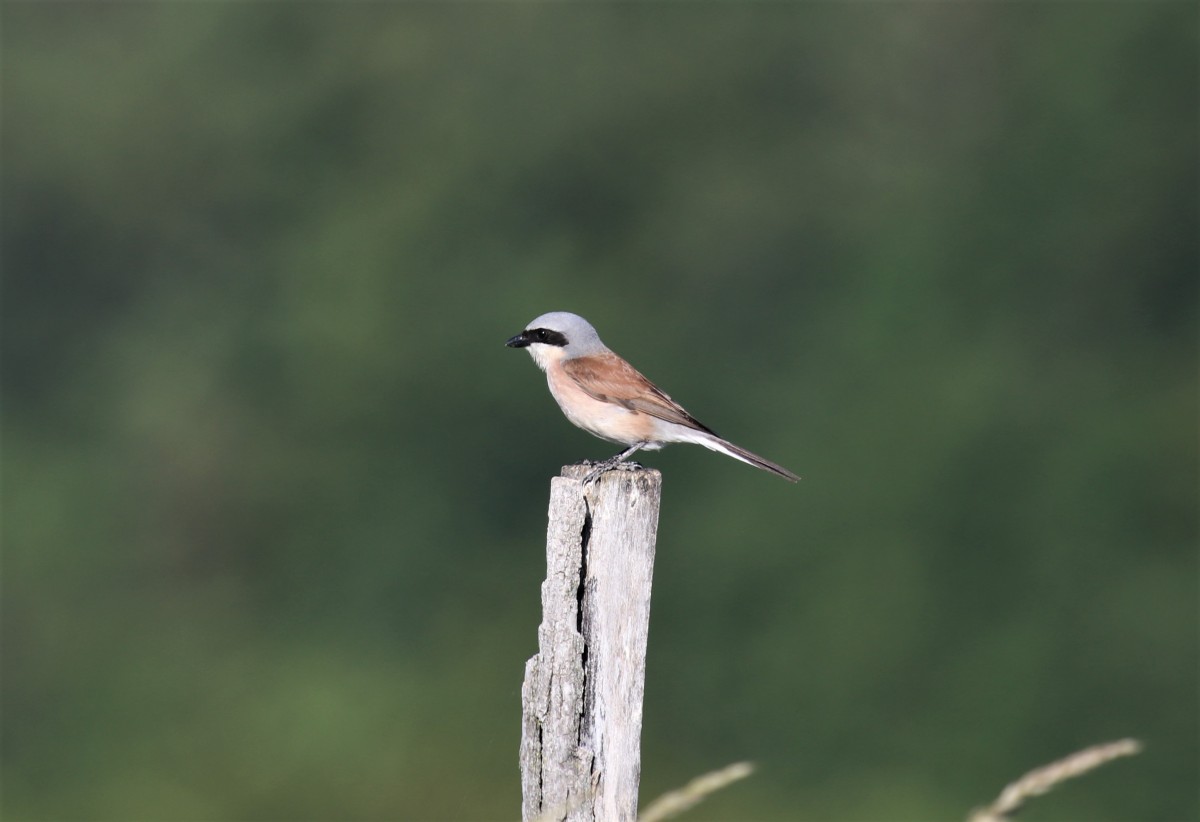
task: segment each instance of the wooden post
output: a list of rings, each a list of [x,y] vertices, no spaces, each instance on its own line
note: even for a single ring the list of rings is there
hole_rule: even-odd
[[[522,694],[523,716],[520,756],[523,819],[575,822],[632,822],[636,819],[640,768],[640,739],[653,563],[661,492],[661,473],[629,465],[606,473],[590,486],[581,484],[587,466],[565,466],[560,477],[552,479],[547,538],[547,576],[542,586],[543,620],[538,630],[539,652],[527,662]]]

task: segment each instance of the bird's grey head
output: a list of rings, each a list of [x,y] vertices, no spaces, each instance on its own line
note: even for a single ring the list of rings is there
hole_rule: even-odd
[[[561,359],[569,359],[597,354],[608,350],[591,324],[578,315],[567,312],[551,312],[540,316],[529,323],[521,333],[507,340],[506,346],[518,348],[528,348],[532,358],[544,370],[550,362]]]

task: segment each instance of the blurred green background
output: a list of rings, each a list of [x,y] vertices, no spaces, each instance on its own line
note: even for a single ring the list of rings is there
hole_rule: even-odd
[[[797,487],[693,446],[644,457],[665,474],[645,711],[643,801],[732,760],[753,759],[761,770],[693,812],[691,819],[958,820],[1026,770],[1092,743],[1134,735],[1147,750],[1033,802],[1022,820],[1180,820],[1200,817],[1197,799],[1197,5],[1170,3],[357,3],[6,3],[3,12],[3,818],[14,820],[447,820],[518,817],[519,684],[536,642],[548,482],[562,464],[614,452],[563,420],[529,358],[502,343],[542,311],[573,310],[591,318],[607,341],[721,434],[804,475]]]

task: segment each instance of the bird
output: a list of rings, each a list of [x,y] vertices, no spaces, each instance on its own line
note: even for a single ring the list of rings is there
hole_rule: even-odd
[[[700,422],[629,363],[603,343],[594,327],[585,318],[570,312],[557,311],[540,315],[504,344],[512,348],[526,348],[539,368],[546,373],[549,391],[570,423],[604,440],[627,446],[622,452],[602,462],[583,478],[586,485],[639,450],[658,450],[668,443],[695,443],[796,483],[800,476],[721,437]]]

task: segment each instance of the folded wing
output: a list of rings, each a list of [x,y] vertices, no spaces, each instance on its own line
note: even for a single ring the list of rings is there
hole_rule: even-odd
[[[564,372],[574,380],[578,387],[597,400],[615,403],[632,411],[648,414],[657,418],[708,433],[714,433],[694,418],[681,406],[623,359],[611,352],[565,360],[562,365]]]

